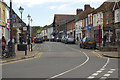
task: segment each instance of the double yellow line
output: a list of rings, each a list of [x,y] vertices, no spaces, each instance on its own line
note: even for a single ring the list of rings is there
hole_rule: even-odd
[[[93,54],[100,58],[103,58],[103,56],[102,56],[98,53],[94,51],[92,51]]]
[[[36,57],[25,59],[14,61],[6,63],[0,64],[0,66],[3,65],[14,63],[20,62],[28,60],[30,60],[41,57],[42,53],[41,51]]]

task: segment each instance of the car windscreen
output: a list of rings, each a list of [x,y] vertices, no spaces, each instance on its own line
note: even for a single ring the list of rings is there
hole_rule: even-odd
[[[87,38],[87,42],[88,41],[94,42],[94,38]]]
[[[68,36],[68,38],[74,38],[74,36]]]

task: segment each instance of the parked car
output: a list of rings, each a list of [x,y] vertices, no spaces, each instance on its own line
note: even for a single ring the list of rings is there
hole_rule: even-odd
[[[51,37],[50,41],[55,41],[55,39],[52,35],[52,39]]]
[[[34,39],[34,43],[42,43],[43,41],[42,37],[38,37]]]
[[[70,36],[72,35],[65,37],[65,41],[66,45],[68,43],[75,43],[75,39],[74,36]]]
[[[63,36],[61,40],[61,42],[65,43],[65,36]]]
[[[96,46],[96,42],[94,38],[90,38],[86,37],[84,38],[82,38],[84,39],[80,41],[80,48],[94,48],[95,50]]]
[[[57,37],[56,40],[58,42],[60,42],[61,41],[59,37]]]

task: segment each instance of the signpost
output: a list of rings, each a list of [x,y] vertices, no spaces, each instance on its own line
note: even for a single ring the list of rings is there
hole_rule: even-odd
[[[27,31],[27,27],[23,27],[23,31]]]
[[[22,28],[22,23],[13,23],[13,28]]]

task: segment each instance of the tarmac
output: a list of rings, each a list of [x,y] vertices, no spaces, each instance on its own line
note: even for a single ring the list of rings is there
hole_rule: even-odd
[[[17,49],[17,45],[15,45],[16,49],[15,47],[15,53],[16,53],[14,57],[8,58],[4,58],[0,59],[3,60],[0,62],[5,63],[15,61],[25,59],[34,57],[38,55],[38,52],[36,51],[34,51],[34,49],[36,45],[33,46],[33,51],[31,51],[27,50],[27,55],[25,55],[25,51],[18,51]]]
[[[39,52],[35,51],[34,50],[34,49],[36,45],[34,43],[33,45],[33,51],[31,51],[27,50],[27,54],[28,53],[25,57],[25,52],[23,51],[17,51],[17,44],[16,47],[16,51],[15,49],[16,56],[11,58],[4,58],[2,59],[2,63],[5,63],[15,61],[29,58],[36,57],[37,56]],[[118,47],[118,51],[106,51],[94,50],[94,52],[98,53],[98,54],[108,58],[115,58],[120,59],[120,47]],[[78,44],[77,43],[77,45],[78,45]]]

